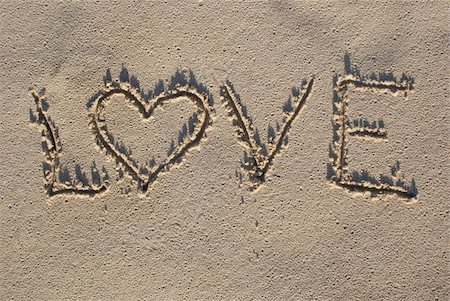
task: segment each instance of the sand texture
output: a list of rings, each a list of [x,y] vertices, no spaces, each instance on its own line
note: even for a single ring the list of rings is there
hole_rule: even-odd
[[[53,1],[0,1],[0,76],[1,98],[0,300],[446,300],[450,300],[449,231],[449,122],[448,118],[449,56],[449,1]]]

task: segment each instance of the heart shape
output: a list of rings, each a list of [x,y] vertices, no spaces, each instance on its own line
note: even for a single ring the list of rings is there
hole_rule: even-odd
[[[196,88],[188,85],[184,86],[178,86],[171,90],[166,91],[149,100],[143,98],[139,91],[133,87],[127,82],[115,82],[114,84],[107,83],[105,89],[97,94],[90,102],[91,114],[92,119],[91,123],[92,129],[96,137],[96,141],[100,148],[113,158],[120,169],[123,168],[132,178],[136,182],[139,189],[146,192],[151,184],[156,180],[159,174],[167,170],[173,165],[182,161],[183,156],[193,147],[199,144],[205,135],[207,127],[212,123],[211,115],[212,111],[209,106],[207,95],[198,91]],[[125,97],[127,101],[137,108],[142,117],[145,119],[149,118],[157,107],[162,106],[166,103],[181,100],[188,100],[197,110],[198,118],[194,125],[192,133],[177,146],[170,154],[165,161],[155,166],[143,166],[135,162],[123,148],[114,143],[114,137],[107,129],[104,114],[105,109],[114,95],[121,95]]]

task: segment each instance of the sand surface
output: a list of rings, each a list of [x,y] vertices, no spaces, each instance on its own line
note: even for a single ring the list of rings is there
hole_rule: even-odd
[[[449,1],[241,1],[83,1],[1,1],[0,22],[1,111],[0,300],[449,300],[449,144],[448,91]]]

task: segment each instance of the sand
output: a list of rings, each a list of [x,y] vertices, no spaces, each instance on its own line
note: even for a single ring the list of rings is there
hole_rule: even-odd
[[[449,21],[448,1],[267,1],[188,1],[181,3],[174,1],[1,1],[0,34],[1,133],[0,272],[0,300],[449,300],[449,284],[448,71]]]

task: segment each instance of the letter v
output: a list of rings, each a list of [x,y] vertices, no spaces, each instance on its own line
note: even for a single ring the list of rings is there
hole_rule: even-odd
[[[243,168],[248,171],[251,184],[251,190],[256,190],[265,180],[265,176],[267,172],[272,164],[274,158],[280,151],[287,142],[287,135],[292,123],[301,111],[311,93],[314,78],[311,78],[308,83],[303,82],[300,96],[299,88],[292,88],[292,95],[283,108],[284,115],[282,128],[278,128],[276,133],[270,126],[268,131],[269,137],[269,148],[268,152],[260,141],[258,132],[254,130],[251,119],[248,114],[238,95],[235,91],[230,81],[225,82],[221,87],[220,92],[221,99],[229,114],[233,119],[233,125],[237,127],[237,133],[244,146],[250,153],[249,157],[245,156],[243,164]]]

